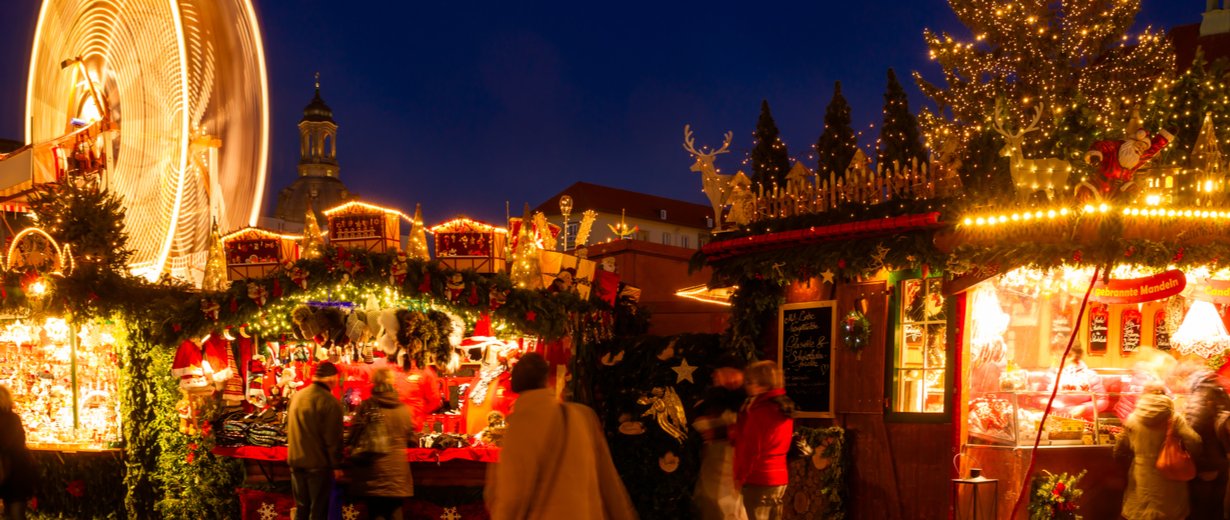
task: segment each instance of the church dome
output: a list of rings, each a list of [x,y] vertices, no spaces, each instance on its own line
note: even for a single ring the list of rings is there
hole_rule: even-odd
[[[305,107],[302,122],[334,122],[333,118],[333,114],[329,106],[322,100],[319,89],[317,88],[314,96],[310,103]]]

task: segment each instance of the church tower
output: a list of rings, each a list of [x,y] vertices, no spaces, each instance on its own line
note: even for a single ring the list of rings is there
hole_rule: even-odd
[[[309,206],[315,210],[318,219],[323,219],[322,211],[358,197],[348,191],[339,177],[339,167],[337,159],[337,135],[338,127],[331,110],[321,96],[319,78],[317,73],[315,85],[315,94],[304,110],[303,116],[299,122],[300,159],[298,165],[298,179],[280,192],[274,217],[286,222],[303,223]]]
[[[312,176],[338,178],[338,166],[336,156],[336,141],[338,124],[334,121],[332,111],[320,96],[319,74],[316,75],[316,88],[314,97],[304,110],[304,114],[298,125],[300,133],[300,159],[298,170],[301,177]]]

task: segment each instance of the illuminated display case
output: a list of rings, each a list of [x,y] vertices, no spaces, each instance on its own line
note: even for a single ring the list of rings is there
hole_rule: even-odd
[[[275,270],[284,262],[298,260],[298,241],[301,237],[290,235],[282,235],[266,230],[250,227],[233,232],[222,238],[226,255],[228,277],[230,281],[264,277]]]
[[[976,444],[1014,446],[1020,445],[1033,446],[1050,392],[1025,392],[1003,391],[975,393],[969,401],[968,410],[969,443]],[[1075,416],[1056,410],[1048,417],[1040,445],[1047,446],[1078,445],[1113,445],[1123,430],[1121,420],[1114,412],[1120,399],[1129,397],[1122,394],[1078,392],[1060,392],[1056,397],[1057,407],[1068,402],[1069,408],[1088,403],[1107,403],[1105,411],[1098,412],[1097,406],[1091,406]]]
[[[25,320],[6,321],[0,329],[0,383],[9,387],[13,396],[15,410],[21,417],[29,446],[34,449],[63,450],[100,450],[112,448],[121,440],[119,401],[117,393],[119,368],[112,324],[92,323],[74,326],[59,318],[48,318],[38,323]]]

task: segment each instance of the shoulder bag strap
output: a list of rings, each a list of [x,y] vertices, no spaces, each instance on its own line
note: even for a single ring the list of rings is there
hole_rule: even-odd
[[[548,478],[535,494],[535,500],[530,503],[530,507],[527,511],[527,517],[536,504],[545,504],[547,499],[549,498],[546,494],[551,492],[558,475],[560,467],[564,460],[567,441],[569,437],[568,426],[568,417],[567,406],[564,402],[559,404],[562,418],[562,429],[561,427],[562,438],[557,451],[557,456],[553,464],[547,468]]]

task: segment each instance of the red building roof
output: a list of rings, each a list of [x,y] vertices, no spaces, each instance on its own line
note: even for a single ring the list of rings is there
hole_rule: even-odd
[[[1172,29],[1169,34],[1176,53],[1176,67],[1179,72],[1185,71],[1191,64],[1194,58],[1197,47],[1203,49],[1206,61],[1210,63],[1221,57],[1230,57],[1230,33],[1224,33],[1200,36],[1200,23],[1186,25],[1178,26]]]
[[[709,229],[713,213],[711,208],[704,205],[627,190],[598,185],[585,182],[577,182],[537,206],[534,210],[550,215],[560,215],[559,200],[563,195],[569,195],[573,200],[573,215],[578,215],[585,210],[592,209],[601,213],[618,215],[623,209],[627,217],[658,221],[694,228]],[[665,210],[665,218],[662,218],[662,210]]]

